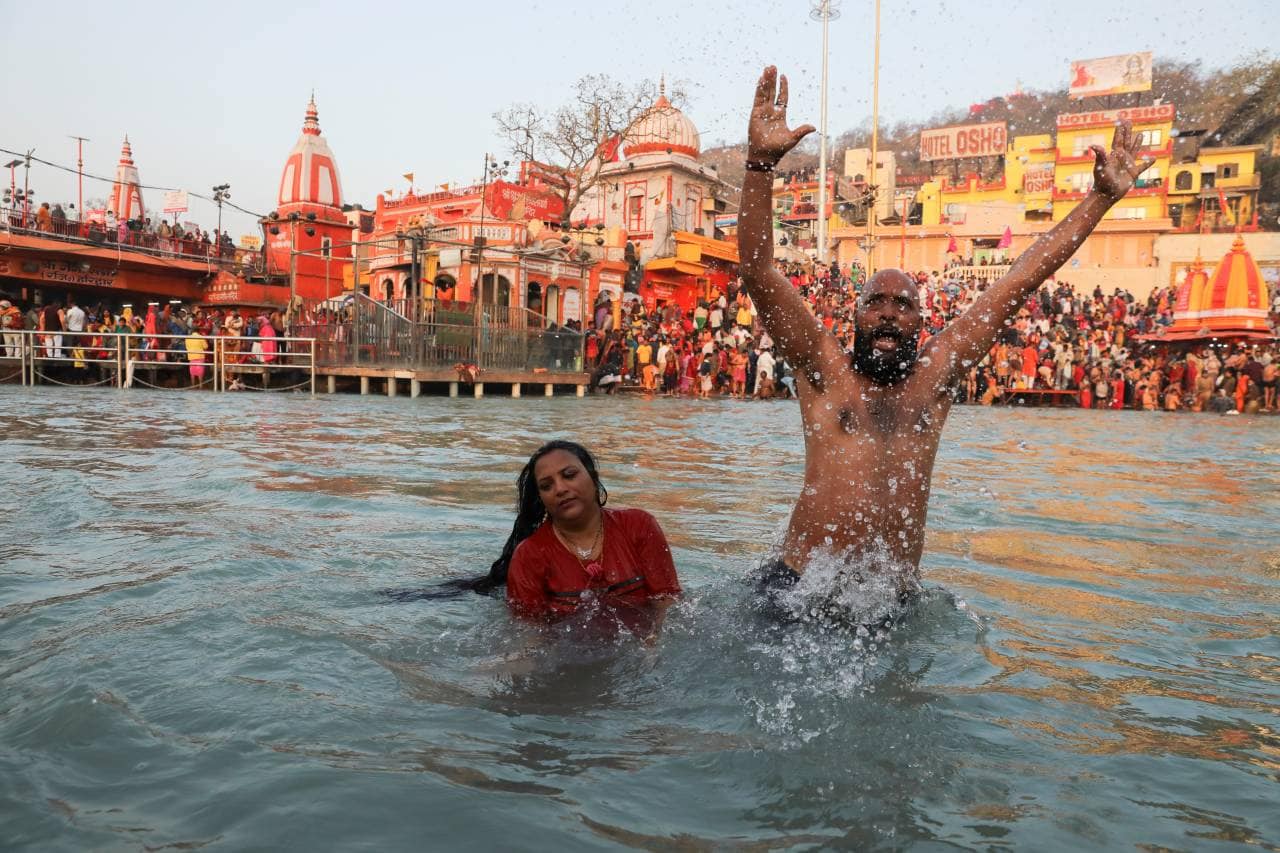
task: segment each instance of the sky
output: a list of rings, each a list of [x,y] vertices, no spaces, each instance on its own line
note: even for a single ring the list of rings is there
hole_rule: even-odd
[[[774,63],[791,78],[791,123],[819,122],[822,26],[809,18],[810,0],[617,0],[595,3],[493,0],[483,3],[280,3],[231,0],[214,4],[150,3],[28,3],[0,0],[7,45],[0,60],[0,147],[75,168],[77,135],[85,136],[85,172],[111,177],[126,133],[144,184],[210,194],[213,184],[230,183],[233,202],[257,214],[272,210],[284,161],[299,134],[308,97],[314,89],[322,129],[337,159],[345,200],[372,208],[378,191],[407,189],[402,173],[414,172],[418,189],[479,180],[485,152],[507,157],[492,114],[515,102],[552,109],[564,102],[575,79],[601,72],[628,83],[665,76],[681,82],[689,97],[683,109],[701,131],[703,147],[742,140],[755,82],[763,65]],[[1221,68],[1270,46],[1275,0],[1239,0],[1223,12],[1216,4],[1175,0],[1026,0],[1008,5],[978,0],[883,0],[880,105],[882,123],[925,117],[1016,90],[1064,86],[1070,60],[1145,50]],[[873,0],[843,0],[830,26],[829,127],[831,135],[870,122]],[[76,200],[76,175],[36,164],[28,177],[37,201]],[[259,233],[253,216],[226,209],[223,214],[231,235]],[[211,229],[217,220],[213,203],[193,198],[189,219]],[[109,194],[109,183],[85,179],[85,201]],[[161,192],[143,191],[146,204],[159,206]]]

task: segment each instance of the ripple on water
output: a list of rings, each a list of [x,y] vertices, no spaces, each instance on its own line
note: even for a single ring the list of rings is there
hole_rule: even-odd
[[[1088,412],[959,409],[952,415],[935,475],[921,597],[901,613],[892,594],[812,574],[785,622],[765,617],[745,580],[780,533],[804,469],[794,406],[663,400],[412,400],[0,390],[7,466],[0,467],[0,565],[0,837],[16,849],[415,847],[427,836],[455,847],[508,847],[525,836],[541,847],[674,849],[959,847],[1205,849],[1277,846],[1280,571],[1272,543],[1280,521],[1272,420],[1115,419]],[[547,630],[512,623],[501,601],[478,597],[399,604],[379,593],[484,572],[510,527],[515,473],[536,443],[552,435],[582,439],[597,452],[614,501],[652,509],[668,531],[687,591],[651,645],[637,639],[648,626],[597,612]]]

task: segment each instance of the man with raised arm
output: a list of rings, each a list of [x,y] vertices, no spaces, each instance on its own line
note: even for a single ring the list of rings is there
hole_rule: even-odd
[[[1127,122],[1117,127],[1111,152],[1095,145],[1094,189],[1065,219],[1023,253],[1006,276],[987,289],[971,308],[917,352],[922,322],[916,282],[900,270],[880,270],[866,283],[857,304],[852,358],[805,307],[801,296],[773,265],[772,171],[782,157],[815,128],[808,124],[792,131],[786,124],[787,80],[769,66],[759,80],[750,117],[747,159],[738,238],[742,277],[762,321],[781,354],[796,370],[806,447],[805,483],[794,510],[778,558],[765,569],[764,581],[771,587],[793,585],[813,558],[825,555],[855,567],[855,575],[891,572],[900,595],[917,588],[931,475],[941,432],[952,402],[951,387],[987,352],[1002,327],[1042,282],[1063,264],[1150,162],[1135,159],[1140,143]]]

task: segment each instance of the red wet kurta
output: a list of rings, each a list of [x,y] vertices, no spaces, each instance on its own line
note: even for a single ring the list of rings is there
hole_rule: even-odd
[[[595,598],[626,604],[640,604],[653,596],[678,594],[681,590],[668,543],[656,519],[644,510],[603,508],[604,530],[600,570],[593,578],[581,561],[561,544],[548,520],[517,547],[509,568],[507,586],[508,603],[520,614],[540,617],[555,616],[573,613],[583,600]]]

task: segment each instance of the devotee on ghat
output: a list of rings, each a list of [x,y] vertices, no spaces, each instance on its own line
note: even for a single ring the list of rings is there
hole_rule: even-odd
[[[815,128],[787,128],[788,83],[771,65],[760,76],[750,116],[739,242],[743,279],[764,326],[782,356],[795,368],[806,446],[805,479],[777,557],[762,569],[761,585],[767,591],[793,587],[813,560],[825,557],[853,568],[855,576],[891,574],[900,597],[917,590],[931,474],[944,422],[953,401],[952,389],[987,352],[997,335],[1025,301],[1064,262],[1149,164],[1134,157],[1141,144],[1128,122],[1118,125],[1110,153],[1095,144],[1094,186],[1082,203],[1016,260],[1007,275],[985,291],[972,307],[916,351],[923,323],[916,281],[900,270],[882,269],[867,282],[856,305],[854,345],[851,362],[837,339],[806,308],[800,295],[774,264],[772,242],[772,172],[782,157]]]

